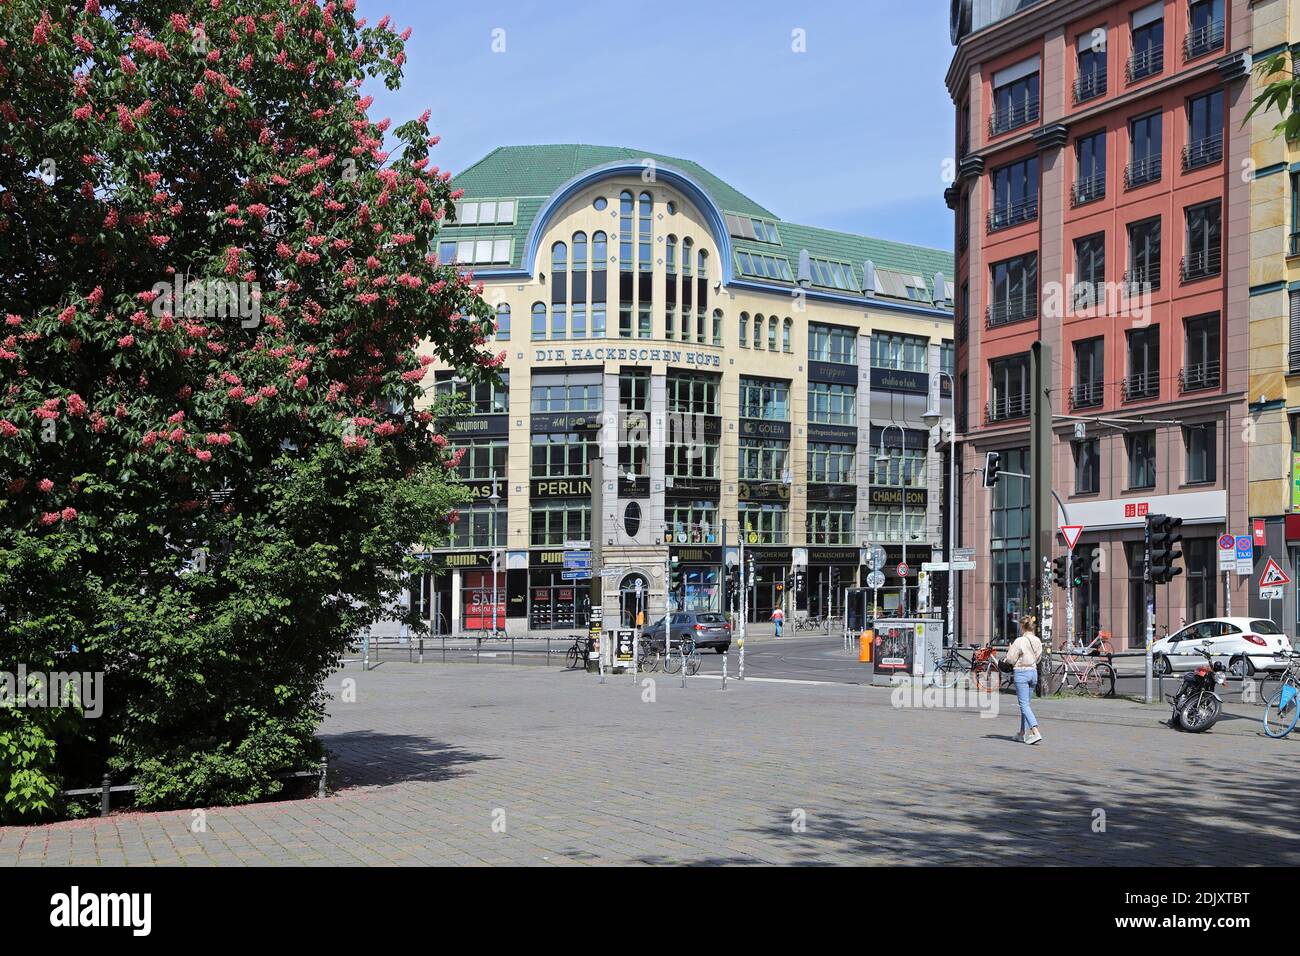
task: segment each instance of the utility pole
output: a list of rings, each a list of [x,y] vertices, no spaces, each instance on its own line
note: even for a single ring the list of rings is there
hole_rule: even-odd
[[[1051,347],[1039,341],[1032,344],[1030,352],[1030,458],[1028,470],[1030,481],[1031,566],[1037,571],[1050,563],[1055,525],[1052,514],[1052,472],[1053,442],[1050,385],[1052,378]],[[1044,626],[1043,607],[1050,609],[1050,589],[1046,594],[1040,589],[1037,594],[1031,595],[1031,603],[1039,607],[1040,629]],[[1036,573],[1033,586],[1041,589],[1041,576]]]
[[[589,466],[589,477],[591,504],[590,529],[591,575],[589,591],[589,635],[595,634],[599,640],[598,654],[602,665],[609,642],[606,638],[603,617],[604,599],[603,588],[604,584],[602,555],[603,535],[603,467],[600,424],[597,420],[590,423],[586,430],[588,435],[595,435],[595,441],[590,443]],[[598,631],[593,625],[599,625]]]

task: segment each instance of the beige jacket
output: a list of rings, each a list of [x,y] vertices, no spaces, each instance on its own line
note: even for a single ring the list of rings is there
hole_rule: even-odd
[[[1042,654],[1043,648],[1042,642],[1036,635],[1029,631],[1024,631],[1009,647],[1004,660],[1016,669],[1035,669]]]

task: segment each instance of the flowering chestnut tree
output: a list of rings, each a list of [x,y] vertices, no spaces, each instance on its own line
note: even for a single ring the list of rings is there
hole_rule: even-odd
[[[408,35],[358,17],[354,0],[0,0],[0,528],[0,671],[102,673],[103,716],[84,720],[76,708],[0,707],[0,821],[58,812],[57,788],[94,784],[105,770],[139,784],[138,805],[251,800],[277,792],[276,773],[307,766],[327,695],[324,681],[351,637],[384,614],[412,566],[412,545],[437,543],[460,494],[447,473],[454,461],[419,401],[434,357],[474,375],[491,376],[498,361],[482,347],[493,317],[472,277],[436,260],[434,238],[458,193],[430,159],[429,113],[394,128],[369,116],[364,79],[399,86]]]

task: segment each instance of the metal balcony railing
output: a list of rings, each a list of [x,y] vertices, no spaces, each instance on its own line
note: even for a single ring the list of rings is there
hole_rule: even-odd
[[[1077,179],[1073,185],[1072,194],[1072,205],[1079,206],[1103,198],[1106,191],[1106,177],[1104,172],[1098,172],[1089,177]]]
[[[1076,311],[1091,308],[1103,303],[1105,290],[1104,280],[1096,281],[1080,281],[1075,283],[1072,290],[1072,297],[1073,307]]]
[[[1030,395],[1026,393],[1019,393],[987,401],[985,409],[985,422],[990,423],[1027,417],[1030,410]]]
[[[1074,104],[1078,104],[1105,94],[1107,90],[1107,77],[1105,69],[1095,69],[1087,73],[1083,73],[1076,77],[1073,88]]]
[[[991,209],[988,215],[988,232],[993,232],[1026,222],[1038,219],[1038,196],[1032,196],[1015,202],[996,205]]]
[[[1223,137],[1221,133],[1189,143],[1184,146],[1182,155],[1184,172],[1218,163],[1222,158],[1223,152]]]
[[[1124,401],[1132,401],[1152,398],[1157,396],[1159,391],[1159,375],[1158,370],[1150,370],[1129,375],[1121,382],[1121,396]]]
[[[1191,60],[1223,47],[1225,40],[1225,28],[1223,20],[1214,20],[1201,27],[1189,31],[1184,41],[1184,54],[1186,60]]]
[[[1037,317],[1037,299],[1021,299],[989,304],[986,313],[986,327],[990,329],[1018,322],[1030,320]]]
[[[1094,381],[1075,384],[1069,390],[1069,400],[1071,409],[1079,409],[1097,407],[1103,405],[1104,387],[1102,381]]]
[[[1128,188],[1133,188],[1160,180],[1162,173],[1162,163],[1160,154],[1156,154],[1131,161],[1125,168],[1125,183]]]
[[[1183,257],[1180,264],[1181,275],[1184,282],[1218,275],[1221,270],[1221,249],[1216,246],[1211,248],[1198,250]]]
[[[1161,284],[1161,274],[1158,262],[1146,265],[1136,265],[1124,274],[1124,281],[1130,296],[1142,293],[1144,291],[1154,291],[1159,289]]]
[[[992,137],[1037,121],[1039,116],[1040,104],[1038,97],[1021,102],[1013,103],[999,109],[994,110],[989,119],[989,132]]]
[[[1158,74],[1163,70],[1163,47],[1154,46],[1141,50],[1135,51],[1129,58],[1126,64],[1126,76],[1129,83]]]
[[[1220,362],[1216,359],[1197,364],[1184,366],[1179,372],[1179,386],[1180,392],[1187,392],[1199,390],[1217,388],[1220,383]]]
[[[1291,232],[1289,239],[1289,256],[1295,256],[1300,255],[1300,232]]]

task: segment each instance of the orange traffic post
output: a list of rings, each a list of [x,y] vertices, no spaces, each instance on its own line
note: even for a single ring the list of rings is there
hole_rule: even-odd
[[[868,629],[863,631],[859,638],[859,662],[871,662],[872,658],[872,647],[874,639],[874,634],[872,629]]]

